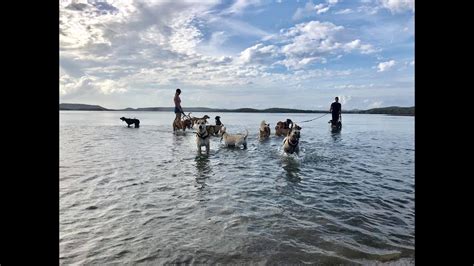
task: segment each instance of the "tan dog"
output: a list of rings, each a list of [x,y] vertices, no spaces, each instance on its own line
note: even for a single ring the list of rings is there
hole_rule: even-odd
[[[206,129],[205,120],[197,120],[196,123],[197,126],[196,141],[199,154],[201,154],[201,147],[204,146],[206,147],[206,152],[207,156],[209,154],[210,146],[210,135]]]
[[[265,120],[263,120],[260,125],[259,135],[260,139],[261,140],[265,139],[269,137],[271,133],[270,128],[270,124],[267,124]]]
[[[247,147],[247,142],[248,130],[246,130],[246,134],[239,134],[231,135],[226,132],[226,126],[222,127],[220,131],[221,135],[222,136],[221,141],[224,140],[225,144],[228,146],[238,146],[243,145],[244,149],[248,148]]]
[[[193,117],[189,118],[191,119],[191,127],[195,127],[194,126],[198,120],[204,120],[205,123],[207,123],[207,119],[211,118],[207,115],[205,115],[201,118]]]
[[[275,135],[278,136],[287,136],[290,130],[290,126],[291,128],[293,126],[293,122],[289,119],[288,118],[285,122],[281,121],[277,122],[277,124],[275,127]]]
[[[289,132],[287,136],[285,138],[283,142],[283,149],[285,153],[291,154],[295,153],[299,154],[299,145],[300,133],[301,127],[296,124],[295,125],[291,127]]]

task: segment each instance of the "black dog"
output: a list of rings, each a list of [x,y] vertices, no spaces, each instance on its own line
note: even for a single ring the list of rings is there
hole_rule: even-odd
[[[135,128],[139,128],[139,124],[140,122],[139,120],[135,118],[133,119],[129,118],[121,117],[120,120],[125,121],[127,123],[127,127],[130,127],[131,124],[134,124],[135,126]]]
[[[216,123],[215,123],[217,126],[222,125],[222,124],[220,120],[220,116],[216,116],[215,119]]]

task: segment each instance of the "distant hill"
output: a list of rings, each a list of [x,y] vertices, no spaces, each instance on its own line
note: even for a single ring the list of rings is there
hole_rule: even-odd
[[[197,107],[184,107],[185,113],[194,112],[233,112],[256,113],[327,113],[327,110],[304,110],[284,108],[275,108],[261,109],[248,108],[228,109]],[[152,107],[136,108],[114,109],[109,109],[96,105],[78,104],[62,103],[60,106],[60,110],[72,110],[95,111],[156,111],[173,112],[175,107]],[[413,116],[415,115],[414,111],[415,107],[402,107],[392,106],[390,107],[376,108],[365,110],[343,110],[343,113],[368,114],[402,115]]]
[[[105,111],[110,110],[103,107],[96,105],[79,104],[64,103],[59,105],[60,109],[61,110],[78,110],[97,111]]]
[[[372,109],[359,111],[360,113],[371,114],[380,114],[399,115],[403,115],[414,116],[415,114],[415,107],[404,107],[390,106],[392,107],[374,108]]]

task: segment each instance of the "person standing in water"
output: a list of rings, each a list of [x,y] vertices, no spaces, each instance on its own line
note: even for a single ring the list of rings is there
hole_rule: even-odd
[[[341,104],[338,102],[339,98],[337,97],[335,97],[335,102],[332,103],[329,111],[332,113],[332,118],[331,123],[332,125],[336,125],[339,120],[339,119],[341,115]]]
[[[175,107],[174,110],[176,116],[174,121],[177,123],[180,123],[181,121],[181,115],[183,112],[181,105],[181,100],[179,96],[181,94],[181,90],[178,88],[175,93],[174,100]]]

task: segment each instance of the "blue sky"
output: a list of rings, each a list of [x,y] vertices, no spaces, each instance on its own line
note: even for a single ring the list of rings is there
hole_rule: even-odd
[[[115,0],[85,1],[60,0],[60,102],[95,104],[110,108],[172,106],[175,89],[181,87],[183,108],[190,107],[236,108],[247,107],[262,109],[272,107],[307,109],[328,109],[335,96],[339,96],[344,109],[364,109],[387,106],[414,106],[414,0],[326,0],[322,1],[250,0],[225,1],[207,0],[119,1]]]

